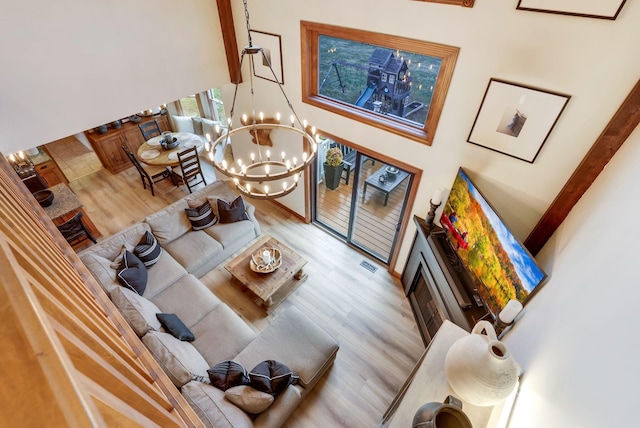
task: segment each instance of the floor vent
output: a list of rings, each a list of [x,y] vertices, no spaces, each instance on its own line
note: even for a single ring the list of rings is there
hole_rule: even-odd
[[[377,269],[378,268],[374,265],[365,260],[363,260],[360,264],[360,266],[373,273],[375,273]]]

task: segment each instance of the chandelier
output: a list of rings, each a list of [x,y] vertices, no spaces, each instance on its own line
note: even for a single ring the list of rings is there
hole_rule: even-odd
[[[214,142],[205,146],[214,167],[223,174],[232,179],[239,191],[248,197],[260,199],[275,199],[291,193],[297,186],[301,173],[309,167],[315,158],[317,147],[315,128],[309,128],[306,121],[301,121],[285,92],[263,48],[253,45],[250,29],[247,0],[243,0],[249,44],[242,51],[232,104],[226,130],[222,130]],[[281,123],[281,116],[278,112],[274,117],[265,117],[263,112],[256,113],[255,94],[253,82],[254,58],[258,54],[261,64],[267,66],[279,88],[291,113],[287,123]],[[234,127],[234,116],[242,67],[246,56],[249,60],[249,66],[251,105],[251,115],[242,114],[238,127]]]

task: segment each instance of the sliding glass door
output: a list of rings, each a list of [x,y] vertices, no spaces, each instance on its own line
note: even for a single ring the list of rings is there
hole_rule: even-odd
[[[372,155],[364,155],[348,146],[326,139],[320,142],[315,194],[314,221],[342,238],[347,242],[370,254],[387,265],[396,244],[400,222],[403,216],[409,193],[410,187],[413,183],[413,174],[402,170],[388,161],[384,162]],[[344,161],[336,184],[334,178],[330,176],[331,170],[324,165],[324,154],[329,147],[338,147],[344,153]]]

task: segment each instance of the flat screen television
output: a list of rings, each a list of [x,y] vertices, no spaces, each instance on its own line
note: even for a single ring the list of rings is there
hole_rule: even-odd
[[[495,317],[510,299],[515,299],[524,304],[533,291],[545,281],[547,275],[537,264],[534,258],[510,231],[504,222],[476,187],[461,167],[456,177],[440,218],[441,225],[446,232],[449,242],[459,257],[462,264],[470,274],[476,287],[475,291]]]

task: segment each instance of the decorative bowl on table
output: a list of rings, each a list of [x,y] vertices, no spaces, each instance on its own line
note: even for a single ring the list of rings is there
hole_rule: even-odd
[[[46,207],[51,205],[53,202],[54,198],[54,194],[51,190],[47,189],[43,189],[45,190],[40,190],[33,193],[34,196],[38,202],[42,207]]]
[[[177,138],[173,137],[172,141],[168,142],[164,139],[160,140],[160,144],[162,148],[166,150],[170,150],[175,149],[179,144],[179,140],[178,142]]]
[[[275,248],[262,248],[251,255],[250,266],[251,270],[258,273],[269,273],[274,271],[280,267],[282,262],[281,257],[281,252]]]
[[[388,166],[386,167],[385,168],[385,172],[386,170],[387,174],[392,174],[394,175],[398,173],[400,171],[397,168],[389,166]]]
[[[389,166],[386,166],[385,168],[386,178],[390,181],[391,181],[395,180],[396,176],[397,175],[399,171],[397,168]]]

